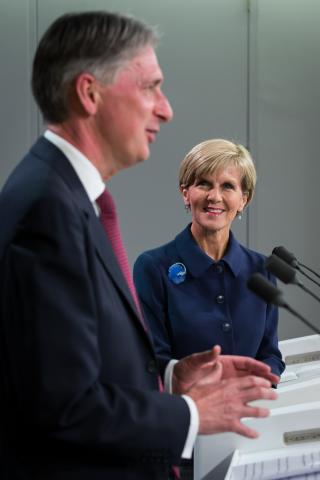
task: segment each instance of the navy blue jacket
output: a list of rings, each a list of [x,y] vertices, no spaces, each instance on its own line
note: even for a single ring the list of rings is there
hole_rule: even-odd
[[[180,358],[190,354],[210,348],[219,343],[224,354],[246,355],[262,361],[270,365],[274,373],[279,374],[285,369],[278,346],[277,330],[278,316],[277,308],[267,304],[248,289],[246,285],[251,273],[261,272],[270,280],[275,281],[266,271],[264,267],[265,256],[241,246],[231,232],[227,252],[218,263],[206,255],[193,239],[189,225],[172,241],[158,248],[145,252],[138,257],[134,267],[134,280],[148,322],[152,331],[157,354],[161,359]],[[177,284],[169,278],[168,270],[174,263],[182,263],[186,269],[186,274],[182,282]]]
[[[0,196],[0,420],[0,430],[4,451],[0,474],[1,480],[132,480],[167,479],[171,464],[178,463],[189,428],[190,414],[186,402],[179,396],[159,393],[157,363],[151,340],[140,321],[134,302],[102,226],[76,173],[62,152],[44,138],[40,138],[7,181]]]

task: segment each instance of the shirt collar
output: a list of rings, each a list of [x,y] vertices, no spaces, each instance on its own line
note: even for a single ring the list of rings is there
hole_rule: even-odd
[[[230,269],[233,273],[235,277],[239,274],[244,258],[244,253],[243,249],[231,231],[230,231],[228,247],[226,252],[222,260],[228,265]]]
[[[234,276],[237,276],[240,270],[243,259],[243,252],[241,246],[235,238],[231,231],[230,232],[229,241],[227,251],[223,258],[218,262],[216,262],[212,259],[198,246],[191,233],[191,224],[189,224],[181,233],[176,236],[175,241],[179,254],[188,272],[195,277],[199,277],[208,269],[213,265],[224,263],[229,267]]]
[[[89,159],[84,155],[75,147],[60,136],[49,130],[45,130],[44,137],[52,143],[63,152],[74,169],[80,180],[91,202],[94,203],[104,190],[106,188],[99,172]]]

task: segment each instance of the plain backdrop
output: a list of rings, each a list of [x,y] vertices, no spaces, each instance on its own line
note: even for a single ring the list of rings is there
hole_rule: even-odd
[[[241,221],[236,221],[233,229],[239,240],[249,247],[269,255],[275,245],[284,245],[306,264],[320,272],[318,206],[320,171],[319,161],[320,73],[319,51],[320,39],[319,20],[320,4],[317,0],[209,0],[90,0],[0,0],[0,50],[1,140],[0,185],[43,129],[42,122],[32,98],[30,87],[31,62],[38,40],[49,24],[63,12],[97,9],[108,9],[132,14],[160,28],[162,39],[157,51],[165,77],[164,90],[171,102],[175,115],[172,123],[164,126],[147,162],[121,173],[109,183],[118,206],[122,229],[131,265],[140,252],[171,240],[191,219],[184,211],[178,188],[177,174],[180,161],[191,147],[204,139],[222,137],[243,143],[251,150],[258,172],[258,186],[252,204]],[[296,287],[280,285],[291,305],[320,327],[318,303]],[[285,312],[281,312],[279,334],[281,339],[311,334],[311,330]],[[320,295],[320,290],[306,281],[306,285]]]

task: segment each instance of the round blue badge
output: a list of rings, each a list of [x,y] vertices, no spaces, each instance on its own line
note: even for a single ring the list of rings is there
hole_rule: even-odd
[[[179,284],[185,281],[186,277],[186,268],[184,264],[182,263],[174,263],[169,267],[168,272],[168,276],[171,281],[176,284]]]

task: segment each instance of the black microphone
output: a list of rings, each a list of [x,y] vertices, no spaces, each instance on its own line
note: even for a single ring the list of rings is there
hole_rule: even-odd
[[[284,308],[292,314],[299,319],[313,331],[318,334],[320,333],[320,329],[316,327],[296,311],[284,300],[283,295],[281,290],[280,290],[265,278],[262,274],[257,272],[257,273],[252,274],[247,283],[248,288],[261,298],[267,303],[270,303]]]
[[[274,254],[290,265],[292,267],[296,269],[303,275],[318,286],[320,287],[320,283],[315,280],[309,275],[303,271],[303,268],[309,271],[314,275],[320,279],[320,275],[309,267],[305,265],[298,261],[294,254],[288,251],[285,247],[281,246],[277,247],[275,247],[272,252],[272,254]]]
[[[285,307],[287,303],[284,301],[282,292],[274,285],[265,278],[262,274],[258,272],[251,275],[247,283],[247,286],[267,303],[270,303],[278,306]]]
[[[294,268],[299,269],[299,263],[294,254],[288,251],[285,247],[281,246],[277,247],[275,247],[271,253],[277,256]]]
[[[284,283],[287,284],[294,284],[298,286],[315,299],[320,303],[320,297],[319,297],[306,287],[304,285],[298,278],[295,268],[292,267],[278,256],[273,254],[267,258],[265,262],[265,266],[268,271],[274,275]]]

